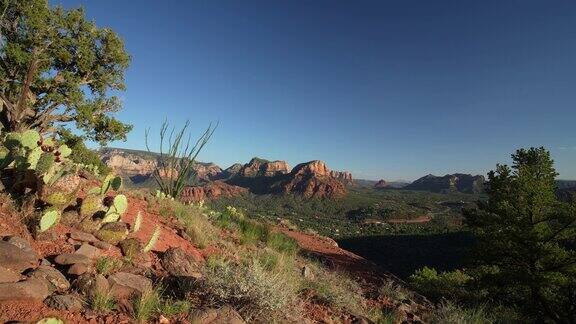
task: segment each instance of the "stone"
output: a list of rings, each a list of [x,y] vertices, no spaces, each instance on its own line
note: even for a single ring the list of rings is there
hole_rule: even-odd
[[[87,273],[78,277],[78,278],[75,282],[75,286],[81,294],[88,296],[92,296],[96,292],[108,292],[110,287],[107,279],[103,275],[99,274],[93,274]]]
[[[0,283],[11,283],[19,281],[21,277],[20,274],[19,274],[14,271],[10,269],[6,269],[6,268],[0,266]]]
[[[83,309],[83,303],[81,299],[73,295],[69,294],[67,295],[52,295],[47,298],[44,302],[49,307],[59,310],[65,310],[74,312],[79,311]]]
[[[210,309],[198,310],[191,314],[190,322],[200,324],[244,324],[246,323],[238,313],[230,306],[226,305],[218,309]]]
[[[129,238],[120,242],[119,245],[123,255],[131,259],[135,258],[138,255],[142,253],[143,249],[143,245],[138,239],[134,238]]]
[[[194,261],[193,257],[187,254],[182,248],[176,247],[172,247],[167,250],[162,256],[161,263],[165,270],[169,272],[171,275],[179,277],[193,277],[197,279],[202,277],[198,264]]]
[[[108,279],[111,289],[113,295],[118,298],[125,298],[135,294],[141,295],[143,293],[152,290],[152,284],[151,280],[143,276],[133,274],[124,272],[117,272],[117,273],[110,275]]]
[[[12,236],[5,240],[7,242],[16,246],[26,252],[31,253],[36,253],[28,241],[19,236]]]
[[[78,263],[71,265],[67,272],[70,275],[74,275],[78,276],[83,274],[89,271],[90,269],[90,267],[85,264],[79,263]]]
[[[21,273],[25,270],[36,267],[38,263],[38,258],[37,254],[33,251],[28,251],[19,247],[15,245],[4,241],[0,241],[0,263],[4,268],[13,270],[18,273]]]
[[[78,254],[83,255],[89,258],[90,259],[95,259],[99,257],[101,255],[102,251],[99,249],[87,243],[85,243],[81,245],[81,247],[77,250],[76,250],[74,254]]]
[[[79,231],[72,231],[70,234],[70,238],[71,238],[77,241],[92,243],[93,243],[99,240],[93,235],[88,233],[87,233]]]
[[[104,251],[109,251],[113,249],[114,247],[115,246],[111,244],[106,242],[101,241],[97,241],[93,243],[94,246]]]
[[[105,242],[115,245],[121,241],[125,239],[128,234],[128,230],[126,224],[122,222],[113,222],[111,223],[107,223],[102,226],[95,234],[97,238]]]
[[[32,278],[23,281],[12,283],[0,283],[0,301],[5,300],[20,300],[43,301],[50,293],[47,285],[45,280],[40,280]]]
[[[90,258],[82,254],[72,253],[64,253],[59,255],[54,259],[55,263],[62,265],[70,265],[78,263],[90,264],[91,262]]]
[[[40,280],[45,280],[48,288],[50,292],[58,291],[62,292],[68,290],[70,287],[70,283],[62,273],[56,269],[52,267],[48,266],[41,266],[33,270],[28,277]]]
[[[51,262],[43,258],[40,261],[40,265],[45,266],[51,266],[52,264]]]

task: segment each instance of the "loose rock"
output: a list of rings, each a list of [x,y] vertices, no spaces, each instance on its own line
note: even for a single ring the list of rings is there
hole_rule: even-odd
[[[45,300],[45,304],[50,307],[55,309],[62,310],[75,311],[79,311],[83,308],[83,304],[80,298],[73,295],[52,295]]]
[[[81,263],[78,263],[73,265],[68,269],[67,273],[70,275],[74,275],[78,276],[83,274],[87,272],[90,268],[86,265]]]
[[[162,257],[161,261],[162,265],[171,275],[181,277],[193,277],[197,279],[202,277],[199,267],[192,257],[185,252],[182,248],[176,247],[167,250]]]
[[[42,301],[50,294],[46,282],[47,281],[30,278],[26,280],[14,283],[0,283],[0,300],[23,300]]]
[[[201,324],[218,324],[222,323],[231,324],[244,324],[246,323],[242,318],[232,307],[228,306],[224,306],[219,309],[210,309],[200,310],[193,313],[191,317],[191,322]]]
[[[62,292],[68,290],[70,287],[70,283],[61,272],[54,268],[49,266],[41,266],[36,269],[29,274],[30,278],[41,280],[45,280],[48,288],[51,292],[58,291]]]
[[[58,264],[63,265],[70,265],[74,264],[79,263],[89,264],[91,261],[88,257],[82,254],[70,253],[64,253],[57,256],[54,261]]]
[[[6,269],[6,268],[0,266],[0,283],[8,283],[15,282],[19,281],[21,277],[20,274],[19,274],[14,271],[10,269]]]
[[[84,242],[93,243],[99,240],[93,235],[88,233],[87,233],[79,231],[72,231],[70,234],[70,238],[74,239],[75,240]]]
[[[4,241],[0,241],[0,263],[4,268],[13,270],[18,273],[20,273],[28,269],[37,267],[38,262],[38,257],[36,253],[32,251],[27,251],[26,249],[22,249],[15,245]]]
[[[81,247],[74,253],[77,254],[83,255],[91,259],[95,259],[99,257],[101,255],[102,251],[99,249],[87,243],[85,243],[81,245]]]
[[[133,274],[124,272],[119,272],[112,275],[108,278],[113,295],[119,298],[123,298],[128,297],[133,294],[141,294],[152,289],[152,284],[151,280],[143,276]]]
[[[109,288],[109,283],[107,279],[103,275],[99,274],[83,274],[76,280],[75,285],[78,289],[78,291],[84,295],[88,296],[92,296],[95,292],[108,292]]]

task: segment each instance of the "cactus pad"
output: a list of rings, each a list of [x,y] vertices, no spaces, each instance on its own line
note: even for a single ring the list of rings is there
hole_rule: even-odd
[[[45,211],[44,211],[41,217],[40,221],[39,232],[43,232],[51,228],[57,224],[60,218],[60,213],[57,209],[51,208]]]
[[[21,140],[20,141],[21,145],[29,149],[33,149],[37,147],[39,145],[37,144],[41,137],[37,130],[28,130],[24,132],[20,135]]]

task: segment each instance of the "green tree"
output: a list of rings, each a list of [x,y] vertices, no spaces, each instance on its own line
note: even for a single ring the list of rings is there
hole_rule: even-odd
[[[86,19],[83,9],[66,10],[59,7],[50,7],[47,0],[0,0],[0,123],[6,131],[21,131],[32,128],[38,129],[43,133],[54,133],[60,125],[73,122],[77,128],[85,132],[89,139],[104,143],[111,140],[124,139],[131,126],[119,122],[112,115],[121,108],[119,98],[110,93],[124,90],[124,73],[128,66],[130,59],[119,36],[108,28],[97,28],[94,23]]]
[[[104,176],[110,173],[111,169],[104,163],[102,161],[98,153],[90,149],[85,146],[84,141],[82,137],[74,134],[66,129],[63,128],[58,131],[59,138],[63,144],[66,144],[74,153],[69,157],[73,162],[88,165],[92,165],[97,166],[100,174]]]
[[[493,301],[510,303],[524,309],[527,315],[544,322],[571,323],[576,322],[576,253],[575,249],[576,229],[576,206],[558,201],[555,195],[555,179],[557,175],[549,152],[542,148],[519,149],[512,157],[513,163],[511,168],[506,165],[497,165],[496,171],[489,172],[487,190],[489,200],[479,203],[479,209],[465,211],[467,223],[473,231],[477,239],[475,258],[479,266],[476,270],[476,278],[481,288],[486,290]]]

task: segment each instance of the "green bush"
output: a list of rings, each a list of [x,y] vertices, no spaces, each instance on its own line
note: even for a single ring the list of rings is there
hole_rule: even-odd
[[[270,232],[267,237],[266,242],[267,246],[277,251],[284,253],[291,254],[295,254],[299,249],[298,243],[293,239],[282,233],[276,232]]]
[[[62,129],[58,133],[62,142],[68,146],[74,153],[69,157],[73,162],[86,165],[92,165],[97,167],[100,175],[105,176],[111,172],[111,170],[106,164],[102,162],[97,152],[91,150],[86,147],[83,138],[74,134],[68,130]]]
[[[478,306],[470,308],[464,308],[450,302],[446,302],[441,304],[436,310],[434,314],[431,322],[435,324],[488,324],[496,322],[495,318],[489,314],[484,306]],[[502,323],[510,323],[505,321]]]
[[[473,297],[469,295],[473,293],[467,290],[467,285],[471,282],[472,277],[460,270],[439,273],[435,268],[424,267],[409,277],[409,281],[412,287],[416,290],[434,301],[438,301],[442,298],[447,298],[452,300],[467,301]]]

